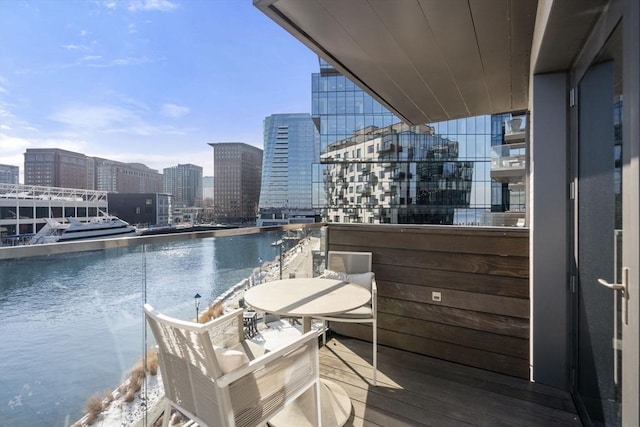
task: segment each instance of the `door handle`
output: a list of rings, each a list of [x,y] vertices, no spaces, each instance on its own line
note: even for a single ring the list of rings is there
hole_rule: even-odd
[[[615,291],[622,291],[623,311],[623,321],[625,325],[628,325],[628,302],[629,298],[628,293],[628,287],[629,267],[622,267],[622,283],[610,283],[603,279],[597,279],[598,283],[606,287]]]
[[[619,290],[623,291],[623,296],[626,287],[622,284],[614,283],[610,283],[603,279],[597,279],[598,283],[608,288],[616,291]]]

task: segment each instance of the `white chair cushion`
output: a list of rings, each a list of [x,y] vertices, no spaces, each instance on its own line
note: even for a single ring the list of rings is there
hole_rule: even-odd
[[[329,279],[340,280],[360,285],[371,291],[372,283],[374,275],[374,272],[356,273],[350,274],[342,272],[338,272],[331,270],[326,269],[324,273],[323,277]]]
[[[352,274],[346,274],[346,281],[359,285],[365,288],[371,292],[372,288],[372,283],[374,275],[373,272],[364,272],[366,273]]]
[[[220,368],[224,375],[249,364],[249,358],[243,351],[227,349],[227,348],[216,346],[214,346],[214,351]]]
[[[347,277],[347,274],[342,272],[338,272],[331,270],[325,269],[325,271],[323,277],[329,279],[346,281]]]

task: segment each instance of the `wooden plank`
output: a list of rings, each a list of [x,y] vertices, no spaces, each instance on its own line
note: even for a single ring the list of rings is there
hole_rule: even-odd
[[[447,289],[454,289],[464,291],[519,298],[529,298],[529,278],[518,278],[461,272],[444,271],[414,267],[375,264],[374,270],[379,287],[383,287],[386,282],[399,282],[417,285],[421,285]]]
[[[424,304],[411,301],[392,299],[379,296],[377,300],[378,304],[378,312],[392,314],[450,325],[457,326],[520,338],[529,339],[529,321],[526,319],[458,309],[430,304]]]
[[[525,404],[516,405],[504,396],[489,393],[427,374],[422,374],[393,365],[387,371],[389,375],[383,377],[378,386],[369,388],[366,394],[367,407],[381,406],[384,401],[378,401],[378,394],[383,398],[397,400],[410,404],[402,408],[398,408],[396,414],[413,419],[421,417],[430,421],[428,425],[457,425],[463,424],[476,425],[506,426],[519,425],[538,425],[539,420],[538,415],[529,410]],[[362,372],[358,366],[345,365],[340,353],[340,358],[321,354],[321,371],[323,375],[340,384],[354,401],[360,402],[366,389],[360,388]],[[411,405],[424,410],[417,414],[406,412],[412,410]],[[543,415],[546,422],[550,422],[550,415]],[[441,419],[433,419],[437,415]]]
[[[577,414],[571,395],[566,391],[521,379],[442,360],[379,345],[378,352],[379,375],[383,379],[388,366],[402,367],[445,379],[452,382],[462,384],[477,389],[480,393],[489,392],[515,399],[515,404],[521,404],[534,403],[540,406],[565,412],[571,417]],[[370,349],[370,344],[360,340],[343,337],[331,339],[326,347],[321,348],[321,354],[326,351],[332,352],[348,366],[356,369],[368,379],[367,371],[363,369],[363,356],[367,355]]]
[[[360,422],[354,421],[353,426],[359,425],[389,427],[387,426],[402,427],[414,427],[416,423],[396,413],[392,413],[383,410],[372,405],[367,405],[366,402],[361,402],[352,398],[352,402],[354,417],[355,420],[361,420]]]
[[[529,340],[490,333],[471,329],[456,327],[439,323],[429,322],[398,316],[380,313],[378,323],[378,328],[396,332],[410,336],[420,337],[457,345],[524,359],[529,359]],[[356,337],[362,340],[372,342],[372,337],[371,325],[361,324],[340,324],[332,321],[329,328],[342,335]]]
[[[525,278],[529,276],[528,257],[516,257],[480,254],[462,254],[442,252],[426,252],[410,251],[402,249],[391,249],[377,250],[368,246],[356,247],[335,245],[331,244],[331,250],[371,251],[373,255],[374,273],[378,264],[394,266],[403,266],[448,271]]]
[[[379,327],[377,332],[379,344],[432,357],[440,358],[446,360],[521,378],[529,378],[529,365],[528,360],[464,346],[401,333],[397,331],[390,331]],[[362,324],[342,323],[333,323],[331,327],[333,331],[341,335],[366,340],[371,340],[371,328]]]
[[[379,370],[379,387],[369,387],[366,400],[368,406],[377,405],[371,395],[379,393],[421,407],[438,411],[445,409],[446,415],[458,421],[469,422],[474,425],[520,425],[545,426],[549,424],[581,425],[572,404],[569,411],[558,409],[507,394],[487,390],[467,383],[464,376],[452,379],[443,377],[441,373],[455,364],[409,354],[384,347],[380,351]],[[359,361],[360,352],[366,350],[358,345],[355,354],[350,344],[347,348],[339,341],[337,345],[331,345],[321,349],[321,372],[325,375],[356,388],[355,392],[360,393],[357,399],[362,402],[362,393],[367,391],[367,382],[363,381],[371,372],[360,364],[353,364],[352,360]],[[461,369],[476,376],[484,377],[486,372],[462,366]],[[516,383],[524,388],[534,384],[527,381],[506,377],[508,381]],[[406,355],[417,358],[418,363],[406,364],[404,359],[396,357]],[[486,373],[488,381],[493,377],[504,378],[495,374]],[[570,402],[569,394],[565,392],[563,396],[564,400]],[[419,361],[430,360],[426,368]],[[404,410],[400,414],[408,416]],[[355,342],[348,339],[349,344]]]
[[[390,338],[389,344],[418,352],[429,343],[433,348],[428,354],[470,364],[458,351],[475,351],[482,360],[480,365],[485,369],[495,369],[524,377],[524,366],[506,358],[528,360],[529,318],[530,313],[529,286],[528,230],[500,228],[480,228],[410,225],[371,225],[332,224],[328,236],[328,247],[333,250],[371,251],[373,255],[373,267],[378,285],[379,330],[385,330]],[[367,326],[339,325],[337,331],[370,340],[371,332]],[[441,302],[432,301],[432,292],[440,292]],[[418,344],[410,342],[413,336]]]
[[[405,230],[389,229],[385,226],[381,229],[356,231],[349,229],[339,232],[331,225],[330,245],[348,246],[359,245],[365,240],[370,248],[395,248],[419,251],[435,251],[471,254],[475,253],[480,254],[508,255],[513,256],[529,256],[529,243],[528,234],[524,233],[486,232],[478,229],[455,230],[456,232],[428,229],[417,231],[412,229],[410,233]]]
[[[406,300],[426,304],[464,309],[465,310],[476,311],[520,318],[529,318],[530,311],[528,299],[515,298],[468,292],[446,289],[387,282],[385,286],[379,286],[379,296],[394,299]],[[439,292],[441,296],[441,301],[432,301],[432,292]]]
[[[511,356],[523,359],[529,359],[529,340],[465,328],[430,322],[384,313],[380,313],[378,320],[379,327],[389,330],[397,331],[402,333],[459,345]]]
[[[340,385],[347,393],[352,401],[357,401],[366,404],[367,408],[372,407],[376,408],[387,413],[392,413],[400,419],[400,423],[413,426],[442,426],[473,425],[469,416],[463,413],[459,414],[455,407],[449,407],[430,397],[421,397],[389,384],[384,387],[377,387],[367,390],[359,387],[362,381],[359,376],[331,365],[323,364],[321,366],[321,374]]]
[[[455,253],[435,252],[419,252],[400,249],[387,249],[382,252],[374,252],[373,259],[376,264],[384,264],[396,266],[402,266],[459,272],[504,276],[509,277],[528,277],[528,257],[510,257],[493,255],[475,254],[460,255]]]
[[[452,344],[523,359],[529,359],[529,340],[490,333],[481,331],[445,325],[440,323],[426,322],[399,316],[381,314],[379,317],[378,330],[383,329],[410,336],[420,337]],[[333,331],[345,337],[355,337],[361,340],[371,342],[372,338],[371,324],[340,324],[333,322],[329,325]],[[387,344],[385,341],[380,344]]]

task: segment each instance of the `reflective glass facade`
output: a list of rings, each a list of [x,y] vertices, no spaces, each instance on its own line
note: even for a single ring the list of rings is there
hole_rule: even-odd
[[[306,113],[297,113],[293,114],[274,114],[264,119],[264,151],[262,177],[259,206],[259,219],[285,219],[289,217],[299,215],[314,217],[312,198],[312,167],[319,162],[319,136],[310,115]]]
[[[524,225],[526,218],[526,210],[527,188],[526,184],[527,170],[527,126],[528,118],[526,113],[505,113],[491,116],[491,190],[491,221],[488,225]]]
[[[458,160],[464,162],[469,162],[473,164],[473,176],[469,199],[469,205],[464,209],[456,209],[454,224],[469,225],[486,225],[487,219],[486,215],[490,210],[491,201],[490,152],[491,128],[490,124],[491,120],[490,116],[484,115],[435,123],[431,125],[434,129],[434,133],[444,139],[456,141],[459,147]]]
[[[321,59],[319,72],[312,76],[312,114],[314,122],[320,133],[321,160],[314,170],[314,206],[322,208],[323,220],[331,222],[462,224],[469,225],[481,225],[485,215],[491,208],[490,146],[491,142],[491,116],[474,117],[420,126],[409,126],[401,123],[397,117]]]
[[[320,134],[321,149],[324,150],[329,144],[352,137],[355,132],[370,126],[381,128],[401,121],[365,92],[348,79],[340,74],[325,61],[320,58],[320,73],[312,74],[312,115]]]

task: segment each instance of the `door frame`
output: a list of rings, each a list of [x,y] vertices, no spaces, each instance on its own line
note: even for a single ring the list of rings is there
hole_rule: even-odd
[[[640,6],[638,0],[612,0],[600,16],[584,46],[580,55],[573,64],[570,74],[570,129],[569,166],[571,183],[575,191],[571,206],[570,216],[573,220],[570,254],[572,277],[576,275],[574,259],[577,259],[577,243],[578,235],[577,206],[579,194],[578,169],[578,105],[573,105],[573,101],[579,99],[576,92],[580,82],[617,26],[623,24],[623,165],[622,169],[623,193],[623,253],[622,266],[629,268],[628,285],[628,325],[623,325],[622,370],[622,425],[640,425],[639,399],[640,395],[640,296],[640,133]],[[576,373],[577,355],[576,335],[577,315],[576,305],[577,293],[572,293],[573,306],[571,316],[574,320],[572,354],[570,358],[572,365],[571,372]],[[572,393],[576,393],[574,376],[572,373]],[[576,403],[580,406],[579,398]]]
[[[640,112],[640,3],[636,0],[626,0],[624,12],[623,45],[623,83],[624,87],[623,128],[623,229],[625,233],[623,240],[623,266],[629,267],[628,290],[628,325],[623,325],[623,366],[622,415],[623,425],[640,425],[640,289]]]

